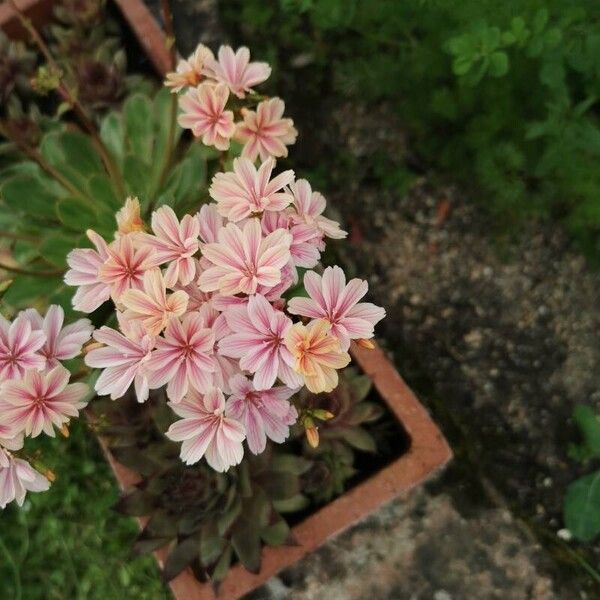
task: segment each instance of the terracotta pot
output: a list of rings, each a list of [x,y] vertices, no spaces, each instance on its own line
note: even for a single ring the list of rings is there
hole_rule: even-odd
[[[210,584],[199,583],[189,568],[169,583],[177,600],[214,600],[218,598],[235,600],[259,586],[272,576],[321,546],[326,540],[344,530],[388,502],[421,483],[450,460],[452,453],[445,439],[430,417],[380,348],[366,350],[353,345],[351,352],[355,362],[365,374],[371,378],[377,391],[410,438],[410,447],[402,456],[332,502],[317,511],[292,529],[298,546],[263,547],[261,571],[257,574],[250,573],[238,564],[231,568],[216,597]],[[164,34],[142,0],[114,0],[161,77],[170,67],[170,58]],[[51,13],[52,0],[22,0],[17,4],[39,26]],[[139,476],[116,461],[100,440],[121,489],[125,491],[141,480]],[[0,27],[10,33],[23,36],[23,32],[10,8],[5,3],[0,8]],[[162,565],[167,553],[166,547],[156,553],[157,561]]]

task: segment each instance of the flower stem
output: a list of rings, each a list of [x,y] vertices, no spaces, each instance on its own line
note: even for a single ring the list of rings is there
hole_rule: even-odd
[[[43,271],[36,271],[25,269],[21,267],[8,265],[0,262],[0,270],[2,270],[22,275],[41,277],[53,277],[61,274],[65,271],[59,269]]]
[[[72,194],[78,197],[83,197],[87,199],[81,192],[44,158],[40,152],[11,135],[9,129],[0,121],[0,132],[5,138],[9,140],[17,146],[23,154],[35,162],[47,173]]]

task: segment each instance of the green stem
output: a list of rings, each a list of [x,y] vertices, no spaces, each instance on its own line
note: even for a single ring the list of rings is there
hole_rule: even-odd
[[[59,269],[55,270],[39,271],[34,271],[25,269],[21,267],[17,267],[0,263],[0,270],[4,270],[10,272],[22,275],[34,276],[39,277],[53,277],[61,274],[65,271]]]
[[[86,200],[90,200],[85,196],[69,181],[57,170],[47,162],[40,152],[33,148],[28,146],[24,143],[12,136],[8,128],[0,122],[0,134],[7,138],[19,148],[23,154],[38,164],[41,168],[74,196],[85,198]]]

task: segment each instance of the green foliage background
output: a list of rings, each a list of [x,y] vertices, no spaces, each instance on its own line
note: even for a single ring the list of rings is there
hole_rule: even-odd
[[[404,130],[408,133],[411,156],[406,167],[409,174],[414,163],[459,184],[493,212],[501,229],[508,231],[529,218],[560,219],[592,262],[600,263],[600,130],[598,126],[598,99],[600,92],[600,4],[592,0],[512,0],[508,2],[469,0],[458,2],[447,0],[281,0],[270,2],[259,0],[235,1],[221,5],[225,20],[252,45],[254,55],[268,58],[281,68],[274,71],[285,78],[285,67],[303,61],[306,86],[315,81],[346,98],[374,103],[385,101],[394,107]],[[387,181],[403,181],[389,174]]]

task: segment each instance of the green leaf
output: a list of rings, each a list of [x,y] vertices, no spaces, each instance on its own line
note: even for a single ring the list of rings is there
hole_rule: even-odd
[[[115,506],[116,511],[126,515],[140,517],[150,515],[155,505],[153,497],[143,490],[136,489],[132,492],[122,497]]]
[[[265,528],[261,532],[261,537],[264,542],[272,546],[279,546],[289,542],[292,536],[290,527],[284,519],[280,517],[278,517],[277,521]]]
[[[3,299],[6,303],[16,308],[23,308],[30,305],[39,298],[47,299],[51,292],[63,286],[62,277],[51,277],[20,276],[14,279],[13,283],[6,292]]]
[[[77,188],[83,192],[87,193],[87,181],[92,174],[104,172],[103,164],[94,147],[89,136],[77,131],[55,131],[45,135],[40,146],[40,152],[52,166]]]
[[[253,573],[258,573],[260,569],[261,557],[261,544],[257,526],[252,527],[249,523],[235,528],[233,532],[231,539],[232,546],[239,560],[247,570]]]
[[[293,473],[285,472],[277,472],[273,471],[268,473],[266,477],[260,480],[260,484],[270,498],[274,500],[283,500],[291,498],[299,493],[299,483],[298,476]]]
[[[218,532],[220,535],[224,535],[230,528],[241,513],[242,507],[242,503],[240,498],[236,498],[234,501],[222,515],[220,515],[217,522]]]
[[[89,193],[95,204],[109,209],[114,212],[122,207],[125,199],[119,199],[116,195],[109,177],[106,175],[102,175],[96,174],[91,177],[88,184]]]
[[[537,34],[541,33],[545,27],[548,22],[549,18],[549,14],[547,8],[543,8],[538,11],[534,17],[533,24],[533,31]]]
[[[453,61],[452,66],[453,73],[458,76],[462,76],[469,72],[474,62],[474,57],[470,56],[465,56],[463,55],[458,57]]]
[[[42,242],[39,249],[39,254],[48,262],[60,268],[66,268],[66,257],[68,253],[79,245],[77,237],[59,233],[50,233]]]
[[[152,168],[143,161],[137,156],[131,155],[127,155],[124,160],[123,173],[126,183],[128,194],[134,196],[138,196],[141,200],[146,198],[150,181]]]
[[[233,550],[231,546],[227,546],[225,550],[218,561],[211,575],[212,581],[218,584],[218,583],[222,581],[228,573],[232,558]]]
[[[200,559],[203,565],[207,567],[211,565],[217,561],[224,549],[225,545],[225,541],[221,536],[214,526],[209,525],[209,526],[203,528],[200,534],[200,548],[199,546]]]
[[[509,67],[509,63],[507,53],[498,51],[490,55],[489,60],[490,60],[488,70],[491,76],[496,77],[501,77],[505,75],[508,71]]]
[[[574,420],[580,431],[582,437],[585,454],[590,458],[600,458],[600,420],[595,412],[591,407],[583,405],[579,405],[575,408],[574,415]]]
[[[101,123],[100,130],[100,137],[111,154],[118,163],[122,164],[125,153],[124,148],[124,138],[123,123],[121,115],[115,112],[111,112],[105,116]]]
[[[284,500],[280,500],[272,502],[274,507],[278,512],[284,513],[288,513],[297,512],[305,509],[309,504],[309,499],[305,496],[301,494],[297,494],[291,498]]]
[[[5,181],[0,190],[0,196],[8,208],[18,213],[26,215],[34,219],[42,217],[56,221],[55,208],[57,197],[50,192],[45,180],[35,176],[25,175],[17,175]]]
[[[60,200],[57,206],[57,215],[65,227],[79,233],[82,233],[89,228],[94,226],[97,221],[97,214],[88,204],[79,198],[72,197]]]
[[[152,164],[153,160],[153,150],[154,128],[152,109],[152,104],[150,100],[147,96],[140,94],[134,94],[125,101],[123,108],[123,116],[125,125],[126,141],[126,152],[136,156],[147,164]]]
[[[564,501],[564,517],[565,525],[578,540],[585,542],[589,542],[595,539],[600,533],[600,470],[577,480],[569,485]]]
[[[336,434],[347,442],[351,446],[356,449],[367,452],[376,452],[376,445],[371,435],[367,431],[360,427],[352,427],[336,430]]]
[[[168,556],[163,569],[163,579],[168,582],[173,579],[186,568],[198,557],[199,547],[199,541],[196,536],[192,536],[178,543],[171,551]]]

